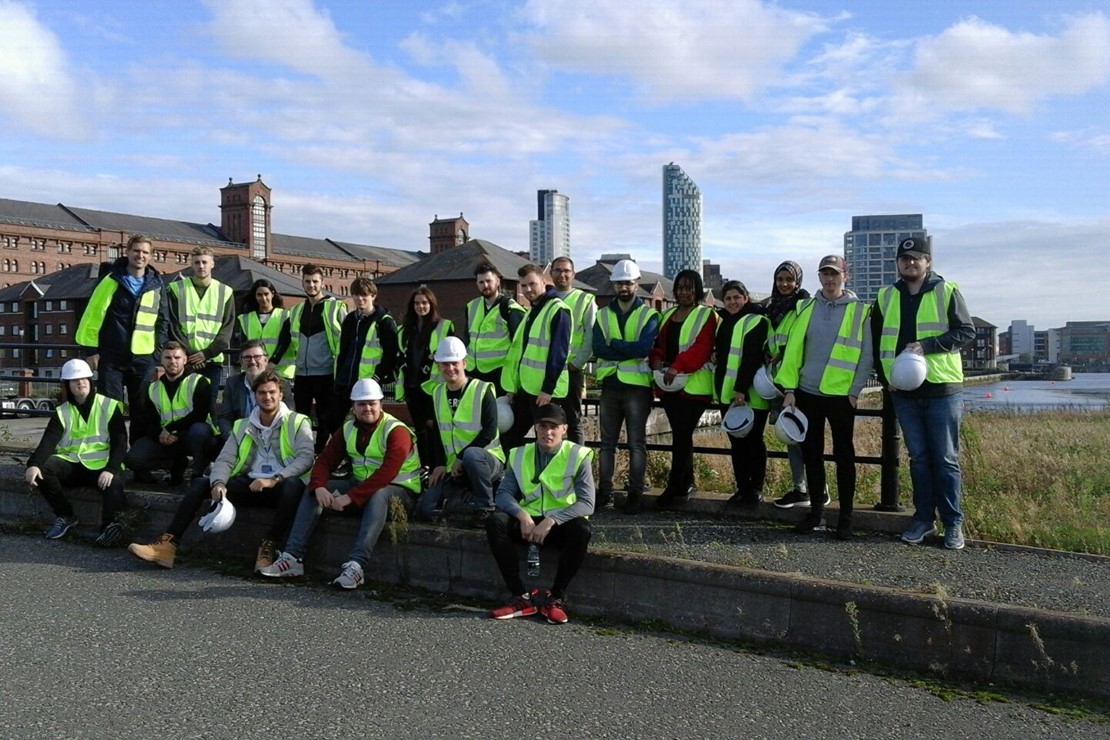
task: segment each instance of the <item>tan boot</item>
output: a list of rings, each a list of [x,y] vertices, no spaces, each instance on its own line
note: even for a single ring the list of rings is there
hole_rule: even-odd
[[[274,541],[267,539],[263,539],[259,545],[256,558],[255,569],[256,573],[273,564],[275,556],[276,547]]]
[[[168,569],[173,567],[177,548],[172,535],[164,533],[155,541],[149,544],[131,543],[128,548],[129,552],[143,560],[154,563]]]

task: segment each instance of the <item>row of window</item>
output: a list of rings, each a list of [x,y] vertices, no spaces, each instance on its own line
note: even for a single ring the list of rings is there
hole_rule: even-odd
[[[19,249],[20,237],[16,236],[4,236],[2,239],[2,246],[6,249]],[[30,251],[46,251],[46,239],[38,238],[29,238]],[[59,240],[55,242],[57,249],[59,253],[67,254],[72,253],[73,243]],[[88,256],[94,256],[98,254],[99,250],[99,246],[94,244],[83,245],[84,254]]]
[[[68,335],[68,325],[64,323],[57,324],[57,333],[62,336]],[[54,324],[43,324],[45,335],[50,336],[54,335]],[[0,324],[0,337],[6,336],[8,326]],[[13,327],[12,336],[19,336],[16,330],[19,327]],[[36,337],[31,337],[32,341],[38,338]]]

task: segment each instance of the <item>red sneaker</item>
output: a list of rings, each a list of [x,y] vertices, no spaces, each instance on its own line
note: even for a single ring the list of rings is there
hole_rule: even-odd
[[[562,600],[557,598],[552,598],[548,590],[546,600],[540,608],[541,615],[547,619],[548,623],[553,624],[564,624],[568,622],[568,617]]]
[[[490,614],[494,619],[505,620],[520,617],[531,616],[537,614],[538,610],[533,602],[530,594],[525,594],[514,597],[510,603],[504,606],[491,610]]]

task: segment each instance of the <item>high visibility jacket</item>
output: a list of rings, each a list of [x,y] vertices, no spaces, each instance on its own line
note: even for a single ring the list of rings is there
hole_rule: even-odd
[[[571,334],[569,346],[569,356],[572,360],[577,357],[584,363],[592,355],[592,338],[593,324],[586,325],[586,318],[587,310],[591,304],[596,304],[596,295],[580,289],[573,289],[562,299],[567,305],[571,314]]]
[[[548,354],[551,344],[551,320],[558,311],[569,311],[569,307],[559,298],[552,296],[544,301],[538,312],[527,326],[522,325],[514,339],[502,372],[502,386],[510,393],[522,390],[534,396],[540,394],[546,375]],[[565,398],[569,391],[569,374],[565,363],[559,373],[552,397]]]
[[[106,467],[110,454],[109,419],[121,407],[118,400],[95,393],[88,416],[85,420],[74,404],[68,402],[61,405],[55,412],[63,431],[54,454],[70,463],[78,463],[91,470],[102,470]]]
[[[390,483],[417,493],[421,487],[419,456],[415,444],[415,436],[410,428],[392,415],[383,412],[382,417],[367,443],[365,450],[359,450],[357,444],[358,431],[353,420],[349,419],[345,422],[342,429],[346,443],[346,451],[352,462],[352,474],[357,481],[364,481],[380,468],[384,461],[386,452],[386,443],[391,432],[398,427],[404,428],[412,440],[413,445],[398,474]]]
[[[796,320],[802,302],[798,302],[793,309],[789,311],[782,317],[777,326],[772,327],[771,331],[769,332],[767,345],[768,351],[771,356],[781,355],[785,348],[791,328]]]
[[[732,325],[728,356],[723,357],[717,356],[717,365],[725,364],[725,372],[720,386],[715,389],[718,402],[726,405],[732,403],[736,390],[736,384],[743,358],[744,343],[746,335],[762,323],[769,325],[768,319],[764,316],[756,314],[746,314]],[[748,404],[754,409],[769,409],[771,404],[756,393],[753,385],[743,389]],[[718,324],[719,332],[724,324]]]
[[[862,354],[863,334],[868,328],[869,307],[858,301],[846,305],[845,312],[819,385],[820,393],[832,396],[848,396]],[[801,305],[787,343],[781,365],[775,377],[775,382],[787,389],[797,389],[804,357],[805,336],[817,299],[809,298]]]
[[[268,357],[272,357],[280,335],[286,316],[284,309],[274,308],[266,324],[261,323],[257,310],[239,316],[238,320],[244,341],[253,340],[261,341]],[[282,378],[290,379],[294,378],[295,363],[284,359],[277,367],[277,372]]]
[[[954,282],[942,281],[939,286],[922,294],[916,315],[916,337],[918,341],[943,334],[949,330],[948,311],[952,295],[958,286]],[[880,289],[876,301],[884,318],[879,343],[879,356],[885,377],[890,379],[901,322],[900,310],[901,302],[898,289],[892,285]],[[934,384],[958,383],[963,381],[962,360],[961,353],[953,352],[925,354],[927,368],[926,381]],[[937,300],[938,293],[942,295],[942,300]]]
[[[401,326],[398,331],[398,341],[401,353],[406,361],[400,362],[395,385],[395,400],[399,402],[403,401],[405,397],[405,370],[407,365],[408,347],[409,340],[406,336],[405,327]],[[447,319],[441,319],[429,334],[429,352],[433,355],[439,343],[453,332],[453,323]],[[438,383],[442,382],[442,376],[438,369],[438,365],[433,361],[431,365],[429,380]]]
[[[704,305],[696,305],[683,323],[680,330],[678,348],[679,353],[687,351],[695,342],[699,334],[714,315],[713,309]],[[689,375],[683,391],[689,395],[706,396],[713,396],[713,375],[712,370],[704,366]],[[668,310],[662,317],[662,325],[666,323],[678,308],[677,306]]]
[[[343,319],[347,313],[346,304],[332,297],[324,297],[323,320],[326,336],[333,362],[333,375],[334,373],[334,364],[338,354],[338,347]],[[290,335],[290,342],[283,358],[287,358],[295,364],[298,352],[300,337],[300,324],[304,309],[305,301],[292,307],[289,311],[288,319]]]
[[[307,416],[291,411],[284,418],[279,429],[279,443],[277,459],[282,468],[287,467],[296,457],[294,443],[298,431],[304,423],[311,426],[311,421]],[[227,476],[232,477],[241,473],[250,458],[255,442],[255,427],[247,417],[236,421],[233,426],[230,439],[237,448],[236,460]],[[307,482],[310,470],[306,470],[300,478]]]
[[[167,289],[171,300],[177,302],[177,315],[181,325],[181,331],[189,340],[189,349],[194,352],[202,351],[211,345],[221,330],[226,305],[233,300],[233,292],[230,287],[216,280],[211,281],[202,298],[198,294],[192,280],[182,278],[170,283]],[[223,362],[225,356],[221,353],[210,358],[211,362],[218,363]]]
[[[598,311],[597,323],[603,336],[607,342],[615,338],[632,343],[639,340],[653,318],[658,316],[658,312],[642,301],[626,319],[622,333],[614,301]],[[631,358],[619,361],[607,360],[598,358],[595,371],[597,381],[600,382],[615,373],[618,380],[627,385],[650,387],[652,382],[652,376],[647,357],[639,358]]]
[[[206,378],[200,374],[192,373],[185,376],[177,388],[172,399],[168,394],[164,383],[160,381],[155,382],[148,386],[148,395],[154,407],[158,412],[162,428],[166,427],[171,423],[187,416],[193,411],[194,394],[197,384],[202,381],[207,382]]]
[[[432,393],[435,416],[440,437],[447,457],[446,467],[450,468],[464,449],[481,433],[483,426],[481,415],[483,402],[486,392],[495,396],[495,387],[490,383],[476,379],[469,379],[456,408],[452,411],[448,397],[448,389],[445,383],[436,384]],[[498,432],[495,425],[495,434],[492,441],[484,449],[503,463],[505,459]]]
[[[469,337],[467,369],[489,372],[503,367],[512,342],[509,325],[504,316],[500,300],[490,309],[486,308],[485,298],[479,297],[467,303],[466,309]],[[506,312],[514,311],[524,313],[524,308],[510,298],[507,302]]]
[[[137,356],[154,354],[156,347],[156,326],[161,304],[161,290],[148,290],[141,292],[135,304],[130,344],[131,353]],[[120,284],[115,278],[109,275],[100,281],[94,290],[87,308],[80,321],[76,334],[76,341],[78,345],[89,347],[98,347],[100,330],[109,311],[114,295]]]
[[[525,512],[534,517],[543,516],[550,512],[567,508],[577,500],[574,485],[575,478],[583,465],[589,465],[593,454],[589,448],[564,440],[560,447],[542,471],[536,471],[536,443],[530,443],[510,451],[508,464],[513,472],[522,493],[520,505]]]

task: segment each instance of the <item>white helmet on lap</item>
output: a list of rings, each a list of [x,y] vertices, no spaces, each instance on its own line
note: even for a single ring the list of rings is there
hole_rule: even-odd
[[[641,278],[641,273],[637,264],[633,260],[627,259],[617,261],[610,276],[610,281],[615,283],[627,281],[638,280]]]
[[[781,442],[788,445],[801,443],[805,439],[808,429],[808,420],[804,414],[795,407],[785,407],[779,415],[775,425],[776,438]]]
[[[201,517],[198,523],[204,533],[220,533],[231,527],[236,518],[236,509],[230,500],[225,496],[218,501],[214,503],[209,513]]]
[[[501,396],[496,399],[497,409],[497,420],[499,433],[507,433],[512,427],[515,421],[515,417],[510,399],[506,396]]]
[[[891,371],[890,384],[892,388],[902,391],[913,391],[920,387],[925,380],[928,368],[924,356],[908,350],[905,350],[897,356],[893,362]]]
[[[766,366],[761,366],[754,376],[753,384],[756,392],[759,396],[765,400],[774,400],[782,397],[782,393],[775,385],[771,376],[770,372]]]
[[[745,404],[730,407],[723,416],[721,429],[734,438],[745,438],[753,428],[755,416],[751,407]]]

